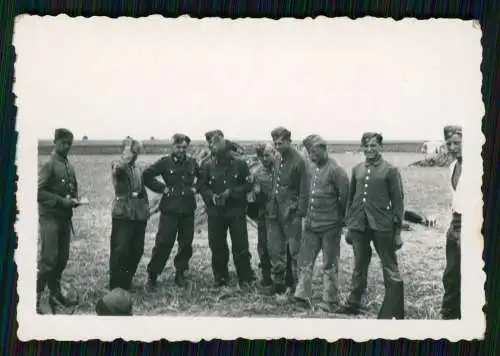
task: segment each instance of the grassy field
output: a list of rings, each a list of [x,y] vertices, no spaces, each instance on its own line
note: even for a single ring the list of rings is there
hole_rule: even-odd
[[[243,293],[237,289],[234,267],[230,260],[231,286],[221,290],[212,288],[213,280],[210,265],[210,252],[208,245],[206,226],[202,225],[195,231],[194,253],[190,263],[189,276],[192,284],[185,289],[176,288],[173,281],[173,257],[177,251],[175,246],[164,272],[160,277],[158,290],[150,293],[145,286],[147,281],[146,266],[151,256],[158,220],[157,215],[150,219],[147,230],[145,252],[134,280],[134,313],[141,315],[166,315],[219,316],[320,317],[343,318],[347,316],[327,314],[315,309],[305,311],[297,308],[282,298],[260,296],[257,290]],[[431,230],[420,226],[412,226],[412,231],[403,231],[404,246],[398,253],[400,268],[405,284],[406,317],[412,319],[437,319],[443,290],[441,280],[445,262],[444,240],[445,228],[448,223],[448,207],[451,197],[447,184],[447,168],[406,167],[411,163],[422,158],[422,154],[388,153],[384,156],[394,164],[401,167],[405,189],[407,209],[436,216],[440,227]],[[76,233],[72,240],[69,264],[62,278],[74,285],[80,292],[81,302],[76,311],[77,315],[93,313],[96,301],[106,292],[108,279],[109,241],[111,226],[110,208],[113,197],[110,169],[110,162],[115,156],[74,156],[70,158],[76,169],[81,196],[88,196],[91,206],[78,208],[75,213],[74,222]],[[384,293],[382,274],[378,257],[374,254],[370,268],[368,288],[364,298],[366,310],[362,318],[376,318]],[[352,249],[343,239],[341,247],[340,274],[339,278],[341,301],[345,300],[349,292],[353,261]],[[353,166],[362,160],[362,155],[334,154],[335,159],[350,173]],[[319,274],[322,262],[320,254],[315,270],[313,301],[319,301],[321,294],[321,278]],[[249,232],[253,266],[257,273],[258,257],[256,249],[257,237],[256,230],[249,224]],[[156,160],[158,156],[140,156],[140,164],[147,164]],[[40,165],[48,156],[39,156]]]

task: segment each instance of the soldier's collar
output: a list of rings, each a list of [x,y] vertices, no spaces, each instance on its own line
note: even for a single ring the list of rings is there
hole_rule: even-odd
[[[57,153],[55,150],[52,153],[52,157],[62,162],[67,162],[68,160],[68,158],[67,157],[63,157],[58,154]]]

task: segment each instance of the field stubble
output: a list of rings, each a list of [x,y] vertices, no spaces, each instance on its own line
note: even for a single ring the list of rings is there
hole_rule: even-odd
[[[151,256],[159,215],[155,215],[149,220],[146,237],[145,251],[134,280],[134,313],[138,315],[242,316],[288,317],[347,317],[333,314],[328,315],[314,308],[306,311],[298,309],[282,298],[260,296],[257,290],[241,292],[237,287],[232,258],[230,262],[231,285],[221,290],[212,288],[213,279],[210,264],[211,254],[208,245],[206,225],[196,230],[193,246],[193,253],[188,274],[192,284],[185,289],[176,288],[173,281],[173,257],[176,253],[176,245],[160,278],[158,290],[152,293],[145,288],[147,280],[146,266]],[[412,319],[437,319],[443,290],[441,280],[445,263],[444,240],[445,228],[448,223],[450,195],[447,184],[447,168],[406,167],[423,156],[419,154],[388,153],[384,156],[394,164],[401,168],[405,192],[406,209],[436,216],[440,227],[436,229],[429,229],[419,226],[412,226],[412,231],[403,231],[404,246],[398,253],[400,268],[405,284],[406,317]],[[79,183],[80,195],[89,197],[91,204],[77,209],[74,218],[76,236],[72,237],[70,260],[63,277],[80,292],[80,303],[75,314],[91,314],[98,299],[106,292],[109,274],[109,241],[111,229],[111,218],[110,209],[113,197],[110,164],[116,156],[97,155],[93,156],[74,156],[70,158],[74,165]],[[368,286],[364,299],[366,309],[363,318],[375,318],[384,296],[383,280],[379,259],[375,252],[370,266]],[[346,299],[349,291],[353,262],[352,248],[342,238],[339,270],[339,286],[341,302]],[[321,299],[321,277],[322,259],[320,253],[315,269],[313,288],[313,303]],[[353,166],[362,160],[361,155],[332,154],[349,174]],[[257,234],[255,228],[248,225],[253,267],[258,275]],[[145,155],[140,157],[140,165],[148,165],[160,156]],[[153,193],[149,192],[152,200],[158,197]],[[40,164],[48,157],[40,156]]]

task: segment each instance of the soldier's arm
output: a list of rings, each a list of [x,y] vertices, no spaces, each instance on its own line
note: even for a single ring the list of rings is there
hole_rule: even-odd
[[[38,203],[51,207],[55,207],[63,198],[63,197],[51,192],[47,189],[49,185],[50,179],[53,173],[53,166],[50,160],[43,164],[38,173],[38,186],[37,199]]]
[[[339,166],[334,168],[332,172],[333,183],[337,192],[337,197],[341,215],[343,219],[346,217],[347,206],[347,202],[349,198],[350,183],[348,175],[342,167]]]
[[[194,178],[195,180],[193,184],[193,189],[194,187],[195,192],[200,193],[200,180],[201,168],[197,161],[195,159],[194,166]]]
[[[389,187],[389,192],[394,214],[394,222],[399,226],[401,226],[403,220],[404,214],[404,194],[402,182],[401,175],[398,168],[392,167],[389,171],[388,175]]]
[[[299,197],[298,206],[298,215],[301,217],[305,217],[306,213],[309,194],[308,178],[307,176],[306,163],[304,159],[300,158],[300,159],[297,165],[297,174],[296,176],[298,180]]]
[[[143,173],[143,179],[145,186],[154,192],[159,194],[163,194],[166,188],[166,184],[157,179],[166,168],[165,166],[166,162],[163,158],[157,161],[145,169]]]
[[[351,209],[352,204],[356,190],[356,168],[355,166],[352,170],[351,175],[350,184],[348,192],[348,198],[346,204],[346,218],[347,218]]]
[[[203,163],[200,169],[200,175],[198,187],[199,187],[199,191],[206,206],[209,207],[213,206],[213,198],[214,194],[210,187],[209,183],[210,177],[210,165],[208,160],[207,162]]]
[[[239,184],[229,190],[229,196],[239,199],[244,199],[246,195],[252,188],[251,177],[249,168],[245,161],[241,160],[236,161],[237,166],[237,170],[241,180],[240,180]]]

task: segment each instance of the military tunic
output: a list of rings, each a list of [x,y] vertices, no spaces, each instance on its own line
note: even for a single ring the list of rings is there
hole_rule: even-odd
[[[149,211],[148,196],[142,178],[142,173],[139,167],[135,164],[131,165],[123,161],[116,161],[112,163],[112,177],[115,194],[112,207],[112,227],[110,243],[110,274],[109,289],[121,288],[125,290],[130,290],[133,278],[136,272],[139,263],[144,251],[145,235]]]
[[[233,258],[240,283],[252,280],[254,276],[250,263],[251,256],[249,250],[248,233],[246,220],[247,204],[246,196],[251,188],[249,168],[245,161],[235,158],[229,154],[227,158],[222,160],[216,157],[211,158],[203,165],[200,176],[200,190],[207,209],[208,221],[208,232],[209,244],[212,254],[212,269],[216,283],[221,282],[225,283],[228,279],[228,269],[229,253],[227,241],[227,230],[231,236]],[[215,205],[213,199],[215,194],[220,194],[229,189],[229,197],[219,205]]]
[[[340,244],[342,227],[344,223],[349,186],[349,179],[343,168],[339,166],[333,158],[328,157],[326,162],[319,166],[313,163],[309,169],[309,198],[308,207],[300,250],[299,259],[299,281],[295,293],[295,297],[304,300],[309,300],[312,295],[312,280],[315,262],[320,251],[322,251],[323,259],[323,301],[329,303],[338,303],[338,267],[340,252]]]
[[[60,291],[60,281],[64,270],[67,264],[69,256],[71,228],[72,208],[63,205],[62,200],[66,198],[78,198],[78,185],[73,165],[65,158],[53,152],[47,162],[42,165],[38,175],[38,189],[39,229],[41,244],[41,251],[38,265],[37,284],[37,291],[41,294],[47,284],[52,294]]]
[[[388,288],[392,289],[394,285],[400,286],[402,291],[402,281],[399,270],[396,253],[396,242],[395,233],[396,229],[401,227],[404,211],[404,193],[399,170],[381,157],[372,162],[366,161],[357,165],[353,170],[349,192],[347,226],[349,230],[349,236],[352,241],[355,264],[352,279],[351,293],[347,304],[354,308],[359,308],[360,302],[367,285],[367,274],[372,255],[371,240],[380,258],[382,266],[387,296]]]
[[[163,157],[145,170],[143,176],[146,187],[163,196],[160,201],[160,218],[151,260],[148,265],[148,273],[155,278],[163,271],[177,237],[178,249],[174,262],[175,267],[178,272],[186,271],[189,266],[189,261],[192,256],[192,244],[194,236],[194,214],[196,206],[195,194],[197,190],[197,180],[199,176],[199,167],[195,159],[189,156],[182,160],[173,154]],[[157,180],[158,175],[162,177],[163,182]]]
[[[272,189],[267,207],[268,221],[268,246],[271,258],[275,287],[282,288],[285,284],[291,287],[295,286],[298,278],[298,269],[297,265],[302,231],[302,219],[306,213],[308,187],[307,182],[306,164],[302,156],[292,147],[288,152],[277,157],[273,170]]]

